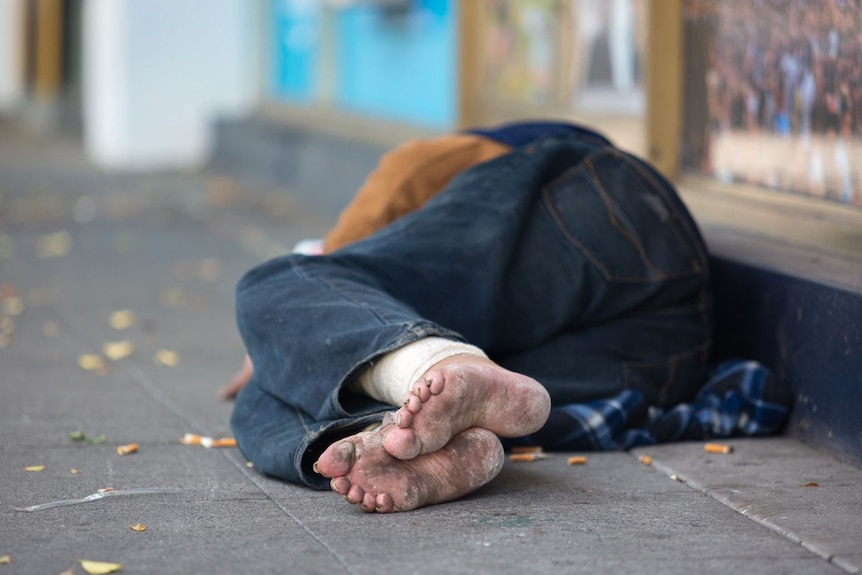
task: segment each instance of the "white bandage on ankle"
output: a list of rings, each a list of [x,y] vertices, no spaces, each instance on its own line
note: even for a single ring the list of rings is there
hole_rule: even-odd
[[[474,346],[460,342],[437,337],[429,337],[418,340],[381,357],[368,369],[350,383],[351,389],[365,394],[376,400],[400,407],[405,392],[429,369],[440,361],[459,354],[465,354],[482,357],[488,357],[482,350]]]

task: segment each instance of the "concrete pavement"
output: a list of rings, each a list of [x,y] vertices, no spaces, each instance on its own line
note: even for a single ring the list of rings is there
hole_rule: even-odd
[[[565,453],[532,463],[508,463],[498,480],[464,500],[397,515],[365,515],[332,493],[312,491],[259,475],[233,448],[207,449],[178,442],[185,433],[228,437],[230,405],[216,399],[216,391],[238,367],[244,354],[233,323],[232,288],[240,275],[256,263],[285,251],[302,238],[320,235],[334,220],[336,209],[308,205],[290,190],[254,188],[213,173],[146,176],[103,173],[88,166],[75,143],[37,141],[0,128],[0,278],[7,339],[0,351],[0,557],[10,555],[0,574],[83,572],[77,558],[122,563],[122,573],[511,573],[859,573],[862,566],[862,473],[788,438],[735,441],[732,455],[705,455],[701,444],[677,444],[625,453],[589,453],[586,466],[568,466]],[[82,356],[102,354],[104,366],[91,371],[81,367]],[[135,323],[121,330],[114,315],[117,310],[133,310]],[[75,431],[106,441],[92,444],[69,439]],[[139,452],[120,457],[116,446],[137,442]],[[22,509],[63,500],[68,504],[32,511]],[[70,504],[107,488],[115,490],[94,499]],[[638,455],[651,455],[652,465],[640,463]],[[128,528],[139,522],[148,528],[140,533]]]

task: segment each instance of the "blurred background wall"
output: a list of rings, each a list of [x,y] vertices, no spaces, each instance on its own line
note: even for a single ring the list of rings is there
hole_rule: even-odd
[[[642,150],[644,102],[643,83],[647,0],[580,1],[543,0],[175,0],[0,0],[0,113],[20,119],[41,130],[59,127],[80,135],[90,157],[101,166],[122,169],[160,169],[202,166],[212,150],[212,123],[218,118],[248,115],[266,108],[280,110],[280,116],[331,126],[357,119],[399,125],[417,133],[444,132],[464,126],[531,117],[552,117],[598,123],[624,146]]]

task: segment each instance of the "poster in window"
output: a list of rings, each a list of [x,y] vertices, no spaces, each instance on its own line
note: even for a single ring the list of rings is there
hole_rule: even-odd
[[[716,177],[720,182],[743,183],[819,197],[847,204],[862,205],[862,34],[862,8],[857,0],[737,0],[728,3],[717,0],[685,0],[685,94],[683,164],[687,169]]]

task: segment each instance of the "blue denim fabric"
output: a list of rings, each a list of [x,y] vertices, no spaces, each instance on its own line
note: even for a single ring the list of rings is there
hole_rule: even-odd
[[[344,385],[383,354],[426,336],[440,336],[473,343],[504,367],[532,376],[547,388],[555,405],[608,397],[628,388],[638,390],[654,405],[671,405],[693,397],[702,381],[711,337],[711,299],[706,252],[697,228],[672,187],[648,165],[596,138],[576,134],[542,140],[464,172],[421,209],[398,220],[366,239],[324,256],[292,255],[274,259],[248,272],[238,284],[236,302],[239,329],[255,367],[252,381],[239,393],[231,420],[241,450],[262,472],[323,489],[328,482],[310,471],[311,464],[328,444],[382,418],[392,408],[346,390]]]

